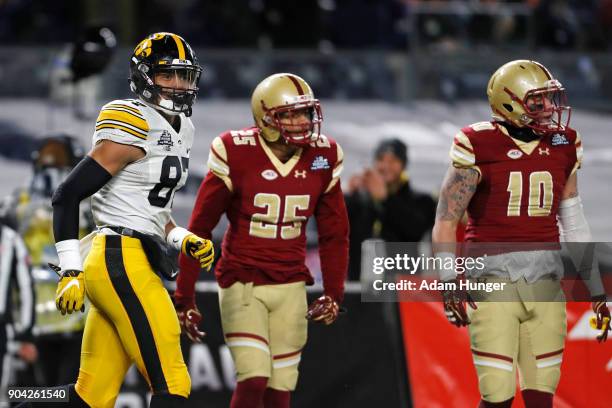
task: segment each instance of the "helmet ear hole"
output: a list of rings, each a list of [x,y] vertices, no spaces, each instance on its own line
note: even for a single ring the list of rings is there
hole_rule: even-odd
[[[512,112],[513,112],[514,109],[510,104],[504,103],[503,106],[507,111]]]

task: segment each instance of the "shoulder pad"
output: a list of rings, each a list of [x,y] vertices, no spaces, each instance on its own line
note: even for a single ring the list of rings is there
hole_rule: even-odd
[[[228,150],[225,143],[233,143],[231,134],[230,132],[226,132],[214,138],[211,144],[207,165],[210,171],[223,180],[230,191],[233,191],[233,187],[230,175],[230,168],[228,158]]]
[[[322,160],[321,156],[326,158],[323,163],[327,165],[327,161],[329,161],[329,167],[331,167],[331,178],[329,183],[324,191],[326,193],[330,191],[338,182],[344,167],[343,163],[344,157],[344,152],[340,145],[331,137],[321,134],[316,142],[311,144],[311,148],[315,149],[315,154],[318,154],[317,159]]]
[[[486,133],[497,130],[497,128],[493,122],[487,121],[483,121],[481,122],[477,122],[463,128],[461,131],[467,135]]]
[[[470,128],[463,128],[463,129],[455,135],[449,154],[454,166],[460,168],[468,168],[474,166],[476,162],[476,158],[470,137]]]
[[[97,118],[95,130],[99,131],[103,129],[115,129],[146,140],[148,136],[149,126],[141,111],[143,104],[135,100],[125,99],[127,100],[115,100],[103,106]]]

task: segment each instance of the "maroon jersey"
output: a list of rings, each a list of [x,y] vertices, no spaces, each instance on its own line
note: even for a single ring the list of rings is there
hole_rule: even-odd
[[[342,148],[330,138],[323,136],[314,145],[300,149],[284,164],[278,159],[259,135],[257,127],[223,133],[213,141],[208,161],[209,173],[200,188],[189,226],[190,231],[207,239],[224,211],[230,223],[223,240],[222,255],[214,270],[220,287],[228,287],[235,282],[252,282],[256,285],[285,283],[304,281],[311,284],[313,280],[305,264],[306,237],[305,232],[307,220],[314,215],[317,221],[321,261],[325,291],[341,301],[348,258],[348,220],[339,181],[343,157]],[[181,269],[177,290],[181,296],[190,295],[199,270],[198,265],[185,257],[181,257]]]
[[[579,134],[571,128],[562,133],[553,134],[528,143],[512,138],[501,124],[494,122],[480,122],[465,128],[455,136],[454,143],[450,153],[454,167],[475,168],[480,174],[479,185],[468,206],[468,223],[465,237],[466,241],[486,242],[559,242],[559,233],[557,223],[558,208],[567,179],[580,165],[582,154],[582,147]]]

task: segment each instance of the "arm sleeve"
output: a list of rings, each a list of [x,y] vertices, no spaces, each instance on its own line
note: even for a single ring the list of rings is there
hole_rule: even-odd
[[[200,186],[189,223],[188,228],[192,233],[204,238],[210,239],[212,235],[212,231],[217,224],[221,216],[225,211],[229,204],[231,196],[231,192],[223,180],[210,171]],[[182,254],[179,257],[180,272],[177,279],[177,288],[175,294],[175,299],[193,299],[195,292],[195,282],[197,281],[200,270],[198,262]]]
[[[577,170],[581,168],[583,157],[583,147],[580,134],[576,132],[576,136],[574,144],[576,151],[576,161],[570,173],[571,174],[575,173]]]
[[[56,242],[68,240],[77,239],[79,234],[79,205],[82,200],[92,195],[105,185],[113,176],[92,158],[87,155],[71,172],[66,179],[58,188],[55,192],[52,198],[53,214],[53,229]]]
[[[325,190],[325,194],[326,193],[330,192],[339,181],[340,180],[340,176],[343,170],[343,162],[344,154],[340,144],[336,143],[336,160],[332,171],[332,175],[331,180],[328,184]]]
[[[323,279],[324,293],[341,303],[344,296],[344,282],[346,278],[348,263],[348,240],[349,228],[347,212],[340,184],[336,183],[331,190],[321,196],[315,210],[315,215],[319,237],[319,250]]]
[[[558,217],[561,239],[566,243],[565,246],[573,263],[588,289],[592,297],[599,296],[605,293],[599,268],[599,264],[595,252],[595,244],[591,242],[592,238],[590,228],[584,215],[583,208],[580,197],[573,197],[561,201],[559,208],[559,213]]]
[[[13,272],[17,282],[19,293],[20,312],[18,321],[16,327],[16,339],[23,341],[32,341],[32,328],[34,324],[35,297],[34,286],[29,263],[27,250],[25,245],[19,235],[15,233],[14,242]]]

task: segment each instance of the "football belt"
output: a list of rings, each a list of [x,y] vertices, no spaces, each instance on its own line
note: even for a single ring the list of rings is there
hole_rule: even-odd
[[[175,280],[179,272],[178,261],[177,263],[178,252],[171,246],[165,242],[162,238],[158,236],[137,231],[130,228],[115,226],[104,226],[99,229],[107,228],[118,234],[134,238],[140,240],[148,260],[153,270],[166,280]]]

